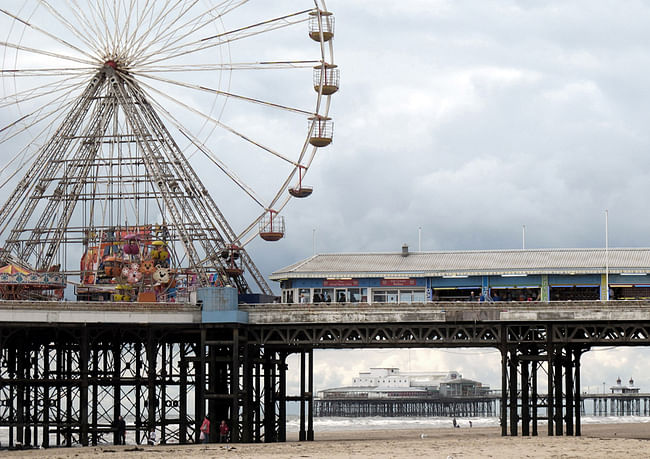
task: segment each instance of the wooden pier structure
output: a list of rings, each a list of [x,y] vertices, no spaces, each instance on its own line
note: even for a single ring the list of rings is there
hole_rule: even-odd
[[[452,348],[489,347],[501,350],[502,384],[499,407],[503,435],[537,435],[539,420],[547,420],[548,435],[580,435],[583,400],[580,388],[580,358],[594,346],[650,346],[650,301],[518,303],[499,304],[473,303],[291,305],[279,304],[240,305],[238,312],[244,320],[205,321],[199,306],[181,304],[36,302],[6,301],[0,303],[0,426],[9,428],[9,445],[89,445],[112,439],[114,421],[121,415],[128,421],[128,437],[141,442],[148,428],[156,428],[163,443],[198,443],[198,428],[205,413],[211,416],[214,433],[221,418],[228,421],[234,442],[286,441],[287,402],[300,403],[300,440],[312,440],[315,409],[313,371],[314,349],[421,348]],[[298,394],[287,394],[287,356],[299,354],[300,388]],[[540,394],[538,380],[545,377],[548,389]]]

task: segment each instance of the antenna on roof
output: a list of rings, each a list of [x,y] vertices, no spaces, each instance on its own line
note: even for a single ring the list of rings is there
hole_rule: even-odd
[[[525,241],[526,225],[522,225],[522,248],[524,251],[526,247],[525,245]]]
[[[418,228],[418,252],[422,252],[421,245],[422,228],[420,225]]]

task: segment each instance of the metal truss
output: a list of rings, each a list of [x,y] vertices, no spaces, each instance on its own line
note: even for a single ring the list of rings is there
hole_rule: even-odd
[[[65,327],[58,330],[50,328],[25,328],[12,332],[7,328],[0,329],[0,425],[9,427],[9,443],[37,446],[64,446],[112,443],[116,441],[115,422],[120,415],[127,421],[127,436],[130,442],[142,443],[150,427],[158,430],[162,443],[185,443],[194,441],[197,422],[188,409],[188,402],[195,398],[196,376],[196,359],[197,343],[186,340],[192,336],[170,336],[169,332],[131,328],[119,330],[107,327]]]
[[[63,272],[79,275],[77,268],[67,268],[65,261],[66,247],[82,244],[86,248],[98,246],[113,237],[116,231],[160,227],[164,238],[178,263],[182,262],[203,286],[208,285],[210,274],[218,273],[224,285],[233,284],[243,293],[253,293],[241,270],[233,270],[223,252],[235,247],[243,265],[263,293],[272,294],[267,283],[237,239],[236,235],[138,84],[128,73],[117,72],[108,64],[99,70],[50,140],[40,150],[36,160],[0,211],[0,233],[11,227],[4,246],[6,257],[13,257],[38,270],[45,270],[63,261]]]
[[[325,324],[309,325],[301,324],[293,325],[251,326],[249,330],[250,339],[264,345],[283,345],[287,346],[308,345],[317,348],[339,348],[348,347],[378,348],[396,345],[403,347],[456,347],[460,345],[469,346],[494,346],[501,342],[502,326],[495,324],[455,324],[442,323],[438,324]]]
[[[287,402],[300,403],[300,440],[313,440],[313,349],[325,348],[493,347],[502,351],[502,372],[501,417],[503,435],[536,435],[539,420],[547,420],[549,435],[580,435],[580,357],[594,345],[648,345],[650,324],[629,322],[613,323],[470,323],[398,324],[333,324],[253,325],[221,324],[136,326],[86,325],[32,325],[5,324],[0,327],[0,426],[9,427],[9,444],[56,446],[101,444],[115,441],[114,421],[121,415],[127,420],[129,441],[143,442],[150,427],[156,428],[162,443],[191,443],[199,441],[199,424],[207,413],[212,421],[211,441],[217,441],[220,420],[228,421],[232,442],[273,442],[286,440]],[[292,354],[300,354],[300,391],[296,394],[287,394],[287,357]],[[538,392],[538,378],[546,378],[547,393]]]
[[[263,345],[284,346],[295,346],[308,345],[318,348],[370,348],[393,347],[497,347],[503,343],[547,345],[550,333],[553,343],[562,344],[580,344],[588,346],[631,345],[650,346],[650,323],[621,322],[565,323],[505,323],[487,322],[453,323],[445,323],[389,324],[334,324],[320,323],[316,324],[272,325],[250,325],[248,332],[250,340]]]

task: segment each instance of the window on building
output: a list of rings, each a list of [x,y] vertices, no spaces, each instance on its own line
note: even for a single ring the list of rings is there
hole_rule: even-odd
[[[373,290],[373,303],[377,302],[378,303],[397,303],[399,298],[398,294],[398,290]]]

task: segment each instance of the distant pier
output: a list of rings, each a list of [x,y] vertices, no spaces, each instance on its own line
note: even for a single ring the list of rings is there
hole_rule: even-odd
[[[315,415],[321,417],[494,417],[498,416],[498,401],[501,395],[486,395],[473,397],[429,398],[412,399],[398,398],[372,399],[314,399],[314,405]]]
[[[593,408],[592,412],[593,416],[650,416],[650,393],[637,393],[635,394],[584,394],[582,397],[582,410],[584,414],[588,408]]]

